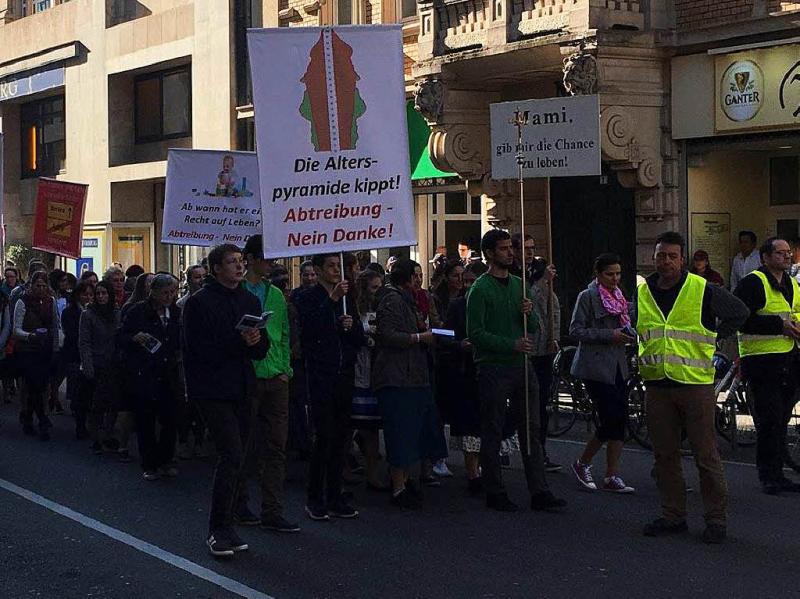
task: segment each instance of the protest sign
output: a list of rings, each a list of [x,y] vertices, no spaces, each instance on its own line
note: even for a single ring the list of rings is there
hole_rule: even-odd
[[[598,96],[592,95],[498,103],[490,105],[492,161],[492,177],[497,180],[518,178],[517,153],[523,154],[523,178],[584,176],[601,174],[601,160],[599,102]],[[517,127],[513,123],[517,111],[525,123],[522,127],[522,145],[518,145]]]
[[[248,32],[261,189],[265,257],[279,257],[411,245],[416,243],[408,150],[401,29],[400,24],[322,28],[287,28],[252,30]]]
[[[82,233],[88,185],[72,183],[41,177],[38,181],[33,234],[33,248],[74,259],[80,258]]]
[[[244,244],[248,237],[261,232],[261,205],[259,193],[258,164],[255,153],[247,152],[170,149],[168,159],[161,243],[197,246],[210,246],[222,243]]]

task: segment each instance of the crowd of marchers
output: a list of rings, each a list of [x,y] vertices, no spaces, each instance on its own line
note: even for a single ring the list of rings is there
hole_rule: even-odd
[[[312,522],[359,517],[347,484],[361,481],[398,509],[419,510],[428,491],[453,475],[446,460],[451,453],[462,452],[466,489],[490,509],[512,513],[520,507],[506,491],[502,473],[511,452],[520,452],[528,490],[527,505],[535,511],[564,511],[568,502],[550,492],[547,476],[562,469],[546,452],[548,403],[554,394],[553,363],[559,345],[561,308],[553,288],[557,270],[536,255],[535,240],[496,229],[485,233],[477,249],[459,243],[459,256],[435,256],[429,286],[418,263],[394,255],[386,265],[362,262],[352,254],[321,254],[300,265],[301,286],[290,290],[288,270],[264,255],[261,235],[250,237],[243,248],[220,244],[182,274],[183,284],[173,274],[115,265],[101,275],[86,271],[79,278],[31,260],[23,282],[19,268],[8,263],[0,290],[0,370],[4,403],[18,402],[23,433],[50,441],[53,415],[72,413],[77,441],[85,441],[95,454],[113,454],[125,463],[138,456],[144,481],[178,477],[180,460],[216,455],[206,543],[213,556],[231,556],[248,548],[235,529],[247,525],[284,533],[300,531],[283,494],[288,454],[308,461],[305,513]],[[694,260],[688,271],[683,237],[671,231],[659,235],[653,250],[654,271],[629,295],[621,287],[624,265],[616,254],[601,254],[593,264],[594,275],[575,303],[568,331],[579,347],[569,370],[584,385],[598,418],[594,434],[568,469],[581,490],[629,495],[636,490],[621,477],[630,347],[638,346],[638,370],[646,388],[646,416],[654,454],[653,476],[661,498],[661,514],[643,528],[647,537],[681,533],[688,529],[681,446],[687,438],[699,473],[705,523],[702,540],[720,544],[727,536],[727,487],[715,435],[714,355],[723,339],[735,339],[757,426],[757,472],[764,493],[799,492],[800,485],[783,474],[787,427],[797,397],[800,290],[793,274],[793,251],[785,239],[766,239],[748,268],[741,257],[735,289],[727,290]],[[605,473],[595,481],[591,462],[605,446]],[[260,507],[250,500],[253,482],[259,485]]]

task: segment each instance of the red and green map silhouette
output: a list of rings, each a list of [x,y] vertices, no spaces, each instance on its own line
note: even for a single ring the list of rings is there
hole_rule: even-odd
[[[338,130],[339,150],[350,150],[355,148],[358,140],[357,120],[366,112],[366,105],[360,95],[357,84],[360,79],[352,63],[352,47],[343,41],[334,31],[330,31],[333,60],[333,77],[335,84],[335,97],[338,116],[333,126]],[[333,151],[331,119],[329,115],[326,70],[324,30],[310,52],[310,60],[305,74],[301,80],[306,88],[300,110],[301,115],[311,123],[311,140],[316,151]]]

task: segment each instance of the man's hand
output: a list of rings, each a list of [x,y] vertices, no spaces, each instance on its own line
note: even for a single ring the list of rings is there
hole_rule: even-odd
[[[330,294],[330,299],[336,302],[340,299],[346,295],[349,289],[349,282],[346,280],[342,280],[336,285]]]
[[[259,343],[261,337],[261,333],[260,329],[246,329],[241,331],[241,336],[248,347],[252,347]]]
[[[353,324],[353,320],[352,316],[348,315],[343,315],[339,317],[339,321],[344,331],[348,331],[352,328]]]
[[[533,301],[527,298],[524,298],[521,305],[521,309],[522,313],[526,315],[530,315],[533,310]]]
[[[796,340],[800,340],[800,327],[798,327],[798,324],[791,320],[787,319],[783,321],[783,334],[786,336]]]
[[[612,343],[615,345],[625,345],[634,343],[635,339],[629,335],[625,333],[623,329],[615,329],[612,334]]]
[[[530,353],[533,351],[534,347],[533,341],[527,337],[521,337],[515,341],[514,346],[514,351],[518,353]]]
[[[420,344],[430,345],[434,343],[434,334],[429,330],[424,332],[419,333],[419,340]]]
[[[287,374],[281,374],[277,376],[278,380],[282,382],[287,383],[289,382],[289,378]]]
[[[147,334],[143,332],[140,332],[135,335],[132,338],[133,341],[140,344],[140,345],[144,346],[144,345],[148,338]]]
[[[467,350],[472,348],[472,345],[469,339],[466,338],[461,341],[460,346],[462,350]]]

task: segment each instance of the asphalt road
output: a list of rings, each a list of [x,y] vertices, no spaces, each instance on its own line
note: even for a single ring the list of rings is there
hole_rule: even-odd
[[[355,521],[310,522],[303,515],[303,463],[293,463],[288,490],[288,516],[301,522],[302,532],[284,536],[255,529],[239,529],[252,548],[232,561],[215,561],[204,546],[211,467],[210,461],[182,461],[178,480],[145,482],[136,464],[121,464],[110,456],[93,456],[86,442],[73,441],[70,417],[55,417],[54,439],[48,444],[22,435],[16,422],[16,405],[0,407],[0,566],[0,598],[255,597],[296,598],[431,597],[476,598],[616,597],[622,595],[641,597],[798,597],[797,575],[800,557],[796,518],[800,512],[800,495],[769,497],[760,493],[752,465],[727,463],[730,494],[729,542],[722,546],[706,546],[699,541],[702,524],[699,492],[690,493],[690,534],[655,540],[641,536],[641,525],[658,514],[658,500],[650,472],[652,457],[644,451],[627,451],[624,456],[624,476],[638,491],[632,496],[582,492],[565,472],[549,477],[554,492],[570,501],[564,514],[519,513],[506,515],[485,510],[481,500],[467,497],[457,454],[451,459],[457,477],[428,492],[423,512],[400,512],[388,505],[388,496],[353,487],[361,516]],[[581,446],[569,441],[549,443],[551,458],[565,464],[575,458]],[[511,496],[524,506],[526,493],[522,473],[516,468],[505,472]],[[30,492],[54,502],[50,509],[19,495]],[[684,462],[690,483],[697,489],[695,468],[688,457]],[[66,507],[78,513],[94,529],[61,514]],[[96,531],[104,525],[129,544]],[[138,545],[165,552],[159,560]],[[242,585],[233,592],[220,587],[220,583]]]

